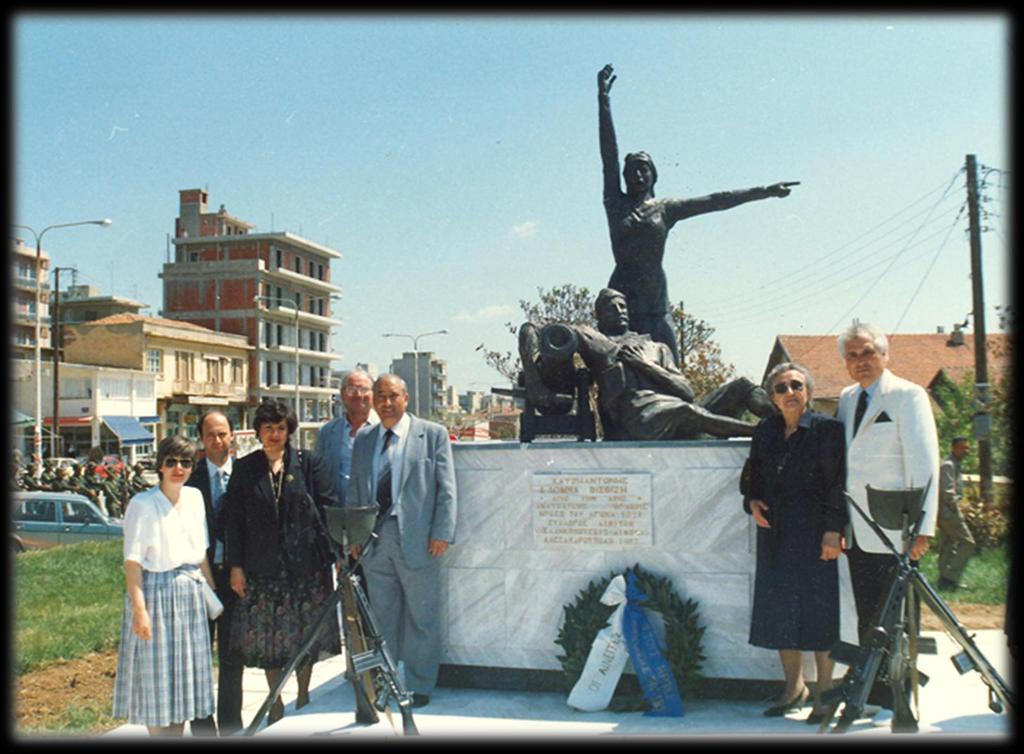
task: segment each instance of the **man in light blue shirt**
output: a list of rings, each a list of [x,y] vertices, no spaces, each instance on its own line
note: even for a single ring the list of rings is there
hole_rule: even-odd
[[[372,406],[372,380],[365,371],[355,370],[347,373],[342,381],[341,396],[344,410],[341,416],[326,423],[319,431],[316,443],[316,450],[321,456],[328,472],[335,478],[339,492],[339,504],[343,506],[351,472],[352,460],[352,448],[355,436],[360,429],[379,423],[379,418]]]

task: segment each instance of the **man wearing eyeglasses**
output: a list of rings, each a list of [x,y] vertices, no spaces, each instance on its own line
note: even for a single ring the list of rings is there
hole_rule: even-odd
[[[193,721],[191,725],[193,735],[217,735],[218,724],[221,737],[231,735],[242,728],[241,712],[243,664],[232,656],[230,644],[230,626],[237,597],[229,585],[229,570],[225,567],[223,523],[220,518],[221,505],[232,470],[231,446],[233,439],[233,430],[229,418],[218,410],[206,411],[200,418],[199,429],[205,458],[198,461],[186,485],[200,489],[205,503],[209,545],[207,559],[213,574],[217,593],[225,608],[220,617],[210,623],[211,642],[216,640],[219,667],[217,689],[217,725],[211,717]]]
[[[838,338],[839,352],[851,377],[857,383],[842,389],[836,417],[845,424],[847,456],[847,491],[860,508],[869,515],[865,486],[886,489],[922,488],[930,484],[924,503],[924,513],[918,536],[912,544],[911,559],[915,562],[927,552],[930,538],[935,532],[938,508],[939,456],[937,432],[928,394],[921,386],[896,376],[888,368],[888,340],[884,333],[867,323],[855,323]],[[875,625],[892,579],[896,559],[858,513],[851,508],[852,541],[847,543],[850,574],[858,616],[858,633],[863,643],[867,631]],[[867,702],[884,708],[875,718],[875,724],[881,725],[891,720],[892,695],[877,680]],[[899,548],[902,535],[897,530],[884,530],[890,540]]]
[[[378,424],[379,418],[372,406],[372,380],[366,372],[354,369],[344,376],[341,389],[341,398],[344,410],[341,416],[326,423],[318,432],[315,449],[321,456],[328,473],[336,480],[339,493],[338,504],[343,506],[352,468],[352,449],[355,437],[360,429]]]

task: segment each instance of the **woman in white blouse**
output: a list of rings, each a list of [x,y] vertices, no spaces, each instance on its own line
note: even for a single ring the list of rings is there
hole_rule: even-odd
[[[207,536],[204,502],[200,490],[185,486],[196,458],[193,444],[182,436],[168,436],[158,444],[157,465],[161,483],[132,497],[124,516],[124,560],[126,592],[112,714],[147,727],[151,735],[182,735],[185,721],[209,716],[213,713],[212,656],[202,580],[213,586],[212,574],[206,560]]]

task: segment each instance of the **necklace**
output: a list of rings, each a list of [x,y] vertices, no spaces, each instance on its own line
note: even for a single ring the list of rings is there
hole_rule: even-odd
[[[271,485],[274,497],[275,509],[279,509],[281,496],[283,487],[284,476],[283,467],[276,473],[269,470],[268,475]]]

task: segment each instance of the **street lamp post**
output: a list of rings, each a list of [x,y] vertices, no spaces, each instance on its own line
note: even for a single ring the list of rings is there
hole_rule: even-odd
[[[57,447],[63,443],[59,432],[60,412],[59,399],[60,349],[61,345],[60,324],[60,271],[70,271],[77,273],[77,267],[57,267],[53,268],[55,282],[53,292],[54,307],[51,311],[51,343],[53,359],[52,381],[53,403],[53,430],[54,434],[50,449],[50,457],[55,458],[64,454]]]
[[[33,445],[33,458],[35,465],[35,475],[38,479],[42,470],[42,459],[41,455],[42,439],[42,415],[41,404],[42,400],[41,349],[40,343],[41,333],[41,243],[43,235],[51,229],[93,224],[103,226],[109,226],[113,222],[108,218],[98,220],[92,220],[50,225],[37,233],[31,226],[21,225],[13,225],[12,227],[27,230],[33,234],[36,242],[36,261],[35,265],[36,281],[35,306],[35,346],[34,350],[35,372],[35,419]]]
[[[396,333],[384,333],[381,337],[404,337],[413,340],[414,356],[414,408],[413,413],[418,417],[422,418],[419,409],[418,368],[418,340],[423,337],[440,334],[448,334],[448,329],[434,331],[413,336],[408,334]]]

